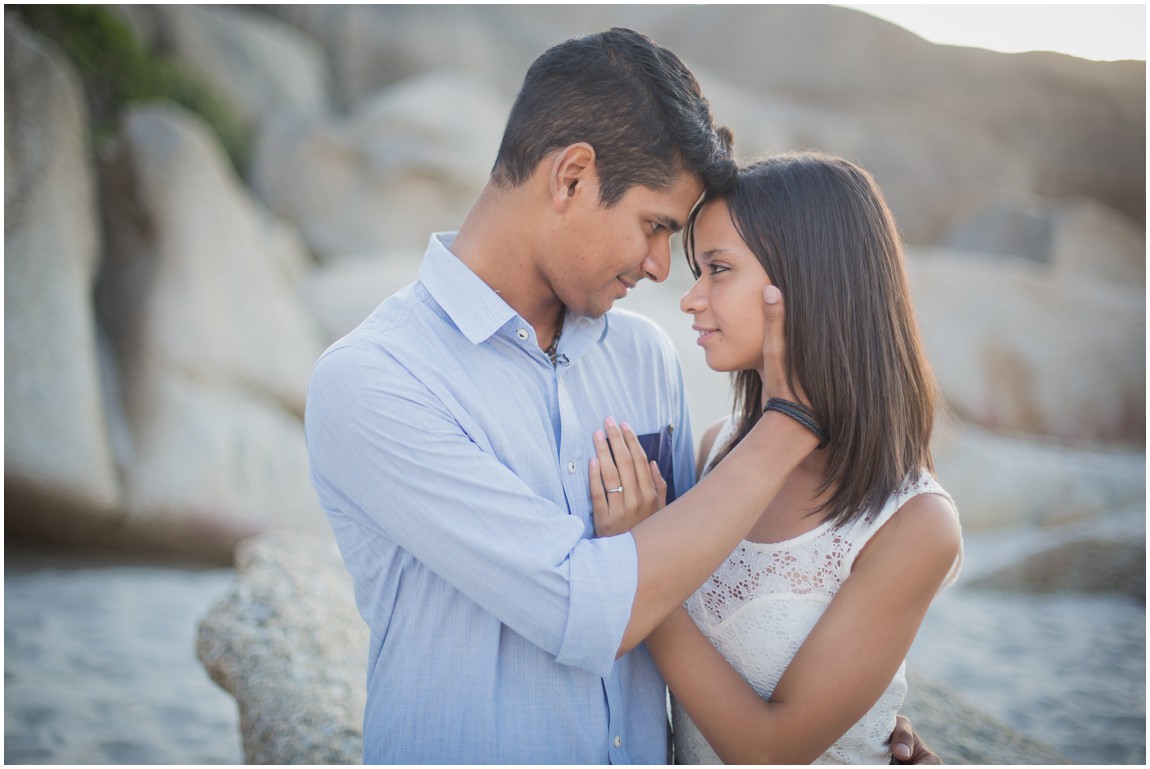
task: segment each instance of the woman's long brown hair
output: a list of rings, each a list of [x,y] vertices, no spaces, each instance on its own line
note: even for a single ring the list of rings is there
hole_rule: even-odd
[[[801,385],[820,424],[828,433],[826,474],[817,494],[832,491],[816,512],[839,524],[875,514],[912,473],[924,468],[934,473],[930,445],[938,389],[924,354],[910,297],[901,241],[888,207],[870,173],[843,159],[813,151],[773,156],[741,169],[734,187],[724,195],[735,228],[783,295],[786,307],[787,378]],[[761,416],[762,384],[758,371],[746,370],[733,374],[734,406],[738,427],[711,464],[716,464],[748,433]],[[692,213],[683,236],[688,262],[696,278],[700,273],[694,254],[694,221],[707,201],[705,197]]]

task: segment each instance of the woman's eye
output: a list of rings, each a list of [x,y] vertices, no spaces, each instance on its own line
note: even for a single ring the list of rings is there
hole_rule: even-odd
[[[727,271],[729,268],[724,265],[712,263],[708,265],[709,274],[714,275],[718,274],[718,273]]]

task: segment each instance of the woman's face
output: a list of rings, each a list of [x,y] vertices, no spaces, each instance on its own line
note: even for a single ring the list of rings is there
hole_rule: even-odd
[[[694,316],[693,328],[699,333],[697,343],[704,349],[707,365],[717,371],[761,370],[763,365],[763,346],[765,327],[763,289],[770,281],[763,267],[738,234],[732,222],[726,201],[719,199],[706,203],[696,219],[694,227],[694,251],[701,276],[680,301],[681,310]]]

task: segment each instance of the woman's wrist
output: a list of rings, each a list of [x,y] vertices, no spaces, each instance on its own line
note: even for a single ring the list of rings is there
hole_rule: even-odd
[[[770,397],[763,407],[763,414],[773,411],[783,414],[801,425],[818,439],[818,448],[824,448],[828,441],[828,435],[811,409],[798,401],[779,397]]]

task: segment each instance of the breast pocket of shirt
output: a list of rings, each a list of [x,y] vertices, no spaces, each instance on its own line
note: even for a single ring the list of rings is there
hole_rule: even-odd
[[[667,503],[669,504],[676,498],[675,489],[673,448],[672,438],[673,426],[669,425],[656,432],[636,436],[649,460],[655,460],[663,478],[667,484]]]

